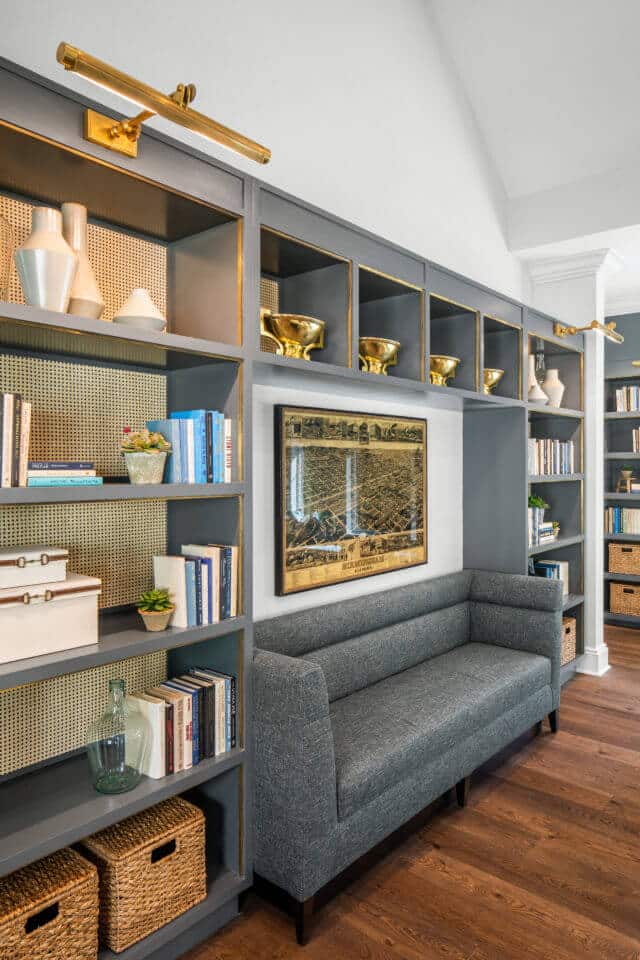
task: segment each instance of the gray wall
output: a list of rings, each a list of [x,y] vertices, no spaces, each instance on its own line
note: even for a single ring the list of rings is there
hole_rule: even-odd
[[[614,320],[616,324],[616,328],[625,338],[625,343],[617,344],[605,340],[605,377],[640,376],[640,368],[631,367],[631,360],[640,360],[640,313],[619,316],[607,317],[606,322]]]

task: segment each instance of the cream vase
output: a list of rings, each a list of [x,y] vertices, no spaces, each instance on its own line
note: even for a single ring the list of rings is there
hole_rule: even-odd
[[[69,314],[96,319],[100,317],[104,309],[104,303],[87,252],[87,208],[78,203],[67,202],[62,204],[63,236],[78,258],[78,266],[71,289],[68,310]]]
[[[549,406],[553,408],[559,408],[561,404],[565,390],[565,386],[560,380],[558,374],[558,369],[552,368],[547,370],[542,387],[549,401]]]
[[[45,309],[61,312],[66,312],[74,278],[77,270],[78,257],[69,246],[62,235],[62,216],[58,210],[42,207],[34,207],[32,213],[32,232],[29,238],[15,253],[15,261],[19,277],[27,304]]]
[[[528,401],[533,403],[542,404],[547,404],[548,398],[546,394],[541,387],[537,379],[535,371],[535,356],[531,354],[528,357]]]

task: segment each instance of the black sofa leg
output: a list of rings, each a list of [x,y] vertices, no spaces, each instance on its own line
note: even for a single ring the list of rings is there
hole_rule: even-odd
[[[557,733],[559,728],[559,711],[557,708],[548,715],[550,727],[552,733]]]
[[[314,908],[314,896],[301,902],[296,902],[295,914],[296,936],[297,942],[300,946],[304,946],[309,942],[313,920]]]
[[[458,806],[462,808],[466,806],[471,784],[471,778],[468,776],[456,784],[456,795]]]
[[[542,721],[538,721],[535,726],[535,733],[538,737],[542,732],[543,728],[543,724]]]

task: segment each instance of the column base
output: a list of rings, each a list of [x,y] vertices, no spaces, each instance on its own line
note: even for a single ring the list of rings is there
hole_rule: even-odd
[[[580,657],[576,667],[576,672],[599,677],[604,675],[610,668],[608,657],[608,648],[605,644],[593,650],[587,650]]]

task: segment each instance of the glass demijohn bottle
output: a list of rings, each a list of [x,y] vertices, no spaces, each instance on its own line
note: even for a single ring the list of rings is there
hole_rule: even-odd
[[[99,793],[112,794],[124,793],[132,789],[140,782],[149,740],[149,727],[147,719],[125,698],[125,680],[112,678],[109,682],[109,702],[101,716],[89,726],[87,737],[87,751],[93,786]]]

